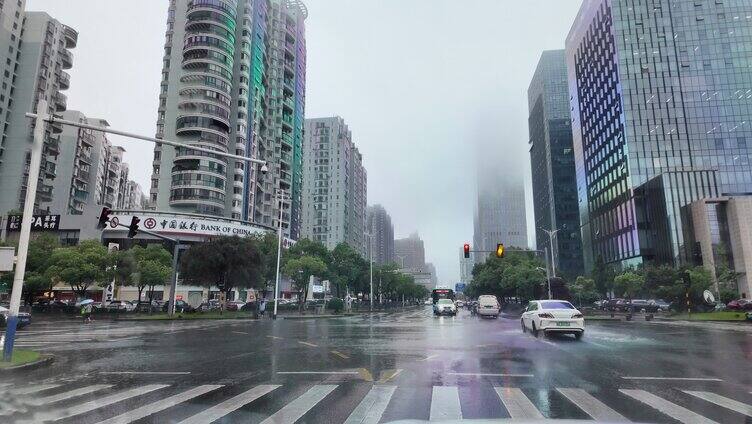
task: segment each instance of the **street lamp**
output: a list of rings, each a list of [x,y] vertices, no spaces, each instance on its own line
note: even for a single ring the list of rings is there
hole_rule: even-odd
[[[278,224],[278,245],[276,269],[276,275],[274,294],[274,308],[272,318],[276,320],[278,309],[279,283],[280,277],[281,248],[282,240],[282,217],[284,200],[289,199],[283,189],[277,189],[275,192],[275,198],[279,203],[279,208],[280,210]]]
[[[549,230],[539,227],[539,229],[547,234],[549,238],[549,243],[551,251],[551,263],[552,273],[554,278],[556,277],[555,258],[555,253],[553,243],[553,239],[559,231],[565,228],[565,227],[560,228],[555,230]]]
[[[536,267],[536,269],[542,272],[545,271],[547,280],[548,295],[548,299],[551,300],[552,298],[550,279],[551,280],[549,273],[548,265],[544,271],[544,269],[540,267]],[[546,255],[547,257],[547,253],[546,251]]]
[[[372,234],[364,231],[364,235],[369,239],[368,245],[369,255],[370,277],[370,295],[369,293],[370,310],[372,313],[373,309],[373,263],[372,240]]]

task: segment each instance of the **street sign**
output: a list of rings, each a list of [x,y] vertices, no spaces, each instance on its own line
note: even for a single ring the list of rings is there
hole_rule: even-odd
[[[31,231],[56,231],[59,229],[60,215],[33,215]],[[7,231],[12,232],[21,231],[22,215],[8,215],[6,227]]]
[[[715,304],[715,300],[714,296],[710,290],[705,290],[703,293],[703,297],[705,301],[708,305],[712,305]]]
[[[458,293],[463,293],[466,287],[466,284],[464,283],[459,283],[455,284],[455,292]]]
[[[117,227],[119,224],[119,220],[117,217],[113,217],[109,219],[109,224],[111,228],[117,228]]]

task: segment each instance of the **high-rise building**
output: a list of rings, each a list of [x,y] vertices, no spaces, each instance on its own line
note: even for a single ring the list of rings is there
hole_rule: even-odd
[[[394,228],[390,216],[383,206],[379,205],[368,206],[367,213],[367,231],[373,236],[373,259],[375,263],[382,265],[396,262],[395,257],[395,251]]]
[[[433,263],[426,263],[425,266],[425,272],[430,274],[430,278],[431,284],[435,287],[437,286],[438,282],[437,270]]]
[[[398,239],[394,241],[395,262],[404,270],[413,270],[421,272],[425,271],[425,256],[424,243],[417,232],[412,234],[408,238]]]
[[[472,281],[472,272],[474,265],[474,261],[472,257],[472,252],[469,258],[464,258],[464,248],[460,248],[459,251],[460,273],[460,282],[467,284]]]
[[[551,245],[548,235],[542,229],[557,230],[553,245],[556,269],[572,277],[583,274],[582,250],[577,199],[577,186],[575,172],[568,94],[565,50],[543,51],[528,90],[529,124],[529,143],[531,163],[532,186],[537,248],[542,249]]]
[[[157,210],[206,214],[250,221],[263,226],[274,227],[278,226],[280,202],[275,201],[275,190],[283,189],[291,199],[283,203],[282,222],[285,236],[298,239],[300,227],[300,205],[302,185],[302,147],[304,116],[306,53],[304,21],[308,11],[300,0],[170,0],[157,123],[157,138],[164,138],[229,153],[267,161],[269,171],[263,174],[258,166],[188,149],[159,145],[155,148],[150,201]]]
[[[329,117],[326,118],[307,119],[305,125],[305,137],[303,157],[302,226],[301,236],[321,243],[332,249],[342,242],[347,243],[364,257],[368,254],[365,235],[366,229],[366,172],[362,163],[362,156],[352,140],[351,132],[341,117]]]
[[[0,213],[22,208],[26,194],[30,156],[34,124],[25,114],[30,111],[37,112],[37,102],[44,98],[48,103],[48,114],[59,114],[67,109],[67,98],[62,92],[70,86],[69,76],[64,70],[72,68],[72,56],[69,50],[76,46],[78,36],[76,31],[42,12],[24,12],[24,1],[8,1],[0,3],[0,60],[2,72],[0,94],[0,121],[2,125],[2,136],[0,146]],[[56,123],[45,126],[44,143],[35,205],[37,210],[42,210],[41,204],[53,201],[53,183],[57,174],[56,165],[59,149],[59,135],[64,128],[61,124]]]
[[[618,2],[609,0],[584,0],[566,42],[567,63],[585,269],[590,270],[596,259],[628,267],[651,260],[679,263],[687,256],[681,221],[681,207],[695,200],[714,195],[752,192],[752,169],[748,163],[752,145],[752,95],[752,75],[748,72],[752,51],[739,47],[752,44],[752,21],[747,0]]]
[[[497,244],[502,243],[507,247],[528,248],[524,187],[522,177],[518,175],[504,175],[501,168],[495,166],[486,159],[482,159],[478,167],[477,194],[477,203],[475,207],[473,244],[470,248],[474,251],[481,251],[492,252],[496,250]],[[473,257],[476,263],[484,262],[490,253],[474,253]]]
[[[126,185],[126,189],[121,209],[132,210],[142,210],[144,206],[146,200],[141,187],[138,183],[132,180],[129,180]]]

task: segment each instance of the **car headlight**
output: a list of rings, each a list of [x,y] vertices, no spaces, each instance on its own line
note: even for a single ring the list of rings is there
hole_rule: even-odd
[[[576,313],[574,314],[573,314],[571,318],[576,319],[583,318],[583,315],[580,313]]]

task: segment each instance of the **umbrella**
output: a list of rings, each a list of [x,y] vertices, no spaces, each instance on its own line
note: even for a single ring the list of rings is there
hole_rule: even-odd
[[[95,302],[94,301],[93,299],[86,299],[77,303],[76,306],[82,306],[87,305]]]

